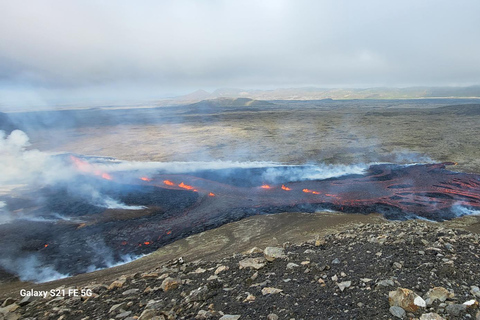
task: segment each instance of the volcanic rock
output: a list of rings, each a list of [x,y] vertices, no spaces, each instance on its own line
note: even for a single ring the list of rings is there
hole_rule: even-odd
[[[150,309],[145,309],[141,314],[138,320],[149,320],[156,316],[157,315],[155,311]]]
[[[16,300],[10,297],[8,298],[6,298],[3,302],[1,308],[2,306],[2,308],[10,305],[16,302]]]
[[[390,313],[394,316],[398,318],[403,319],[406,315],[406,313],[404,309],[398,306],[391,306],[389,309]]]
[[[421,315],[420,320],[446,320],[438,314],[436,313],[429,313]]]
[[[337,284],[337,285],[342,293],[347,287],[348,289],[351,285],[351,281],[343,281],[345,282],[341,282]]]
[[[388,279],[389,280],[384,280],[378,281],[376,285],[382,287],[386,287],[393,286],[395,285],[393,281]]]
[[[122,303],[116,304],[112,306],[108,312],[109,313],[111,313],[117,310],[118,310],[126,304],[123,301]]]
[[[228,270],[229,268],[228,266],[224,266],[223,265],[219,266],[215,271],[214,274],[217,275],[222,272]]]
[[[240,319],[241,316],[239,315],[224,315],[218,320],[236,320]]]
[[[126,281],[125,277],[124,279],[120,279],[113,282],[108,286],[108,290],[111,290],[115,288],[122,288]]]
[[[125,296],[135,294],[140,290],[138,289],[130,289],[125,291],[121,294]]]
[[[21,299],[19,303],[18,301],[18,305],[21,306],[21,307],[26,305],[38,299],[40,297],[30,296],[25,296],[22,300]]]
[[[271,287],[266,287],[261,290],[262,294],[262,295],[275,294],[282,292],[284,290],[280,289]]]
[[[454,316],[459,316],[467,310],[467,306],[462,304],[451,304],[446,307],[446,311],[449,315]]]
[[[239,267],[240,269],[247,268],[260,269],[264,267],[265,265],[265,258],[261,257],[256,257],[258,258],[246,258],[240,261],[239,262]]]
[[[267,316],[267,320],[277,320],[279,319],[278,315],[277,315],[273,313],[272,313]]]
[[[266,247],[264,251],[264,256],[267,261],[273,261],[276,259],[286,258],[286,256],[283,248],[279,247]]]
[[[403,288],[399,288],[395,291],[389,291],[389,302],[391,306],[398,306],[409,312],[416,312],[420,307],[425,309],[426,303],[422,298],[412,291],[408,289]]]
[[[443,302],[448,299],[450,299],[454,297],[454,293],[451,293],[446,289],[442,287],[434,287],[434,288],[428,291],[426,295],[426,300],[427,304],[431,304],[432,303],[436,300]]]
[[[175,278],[167,277],[162,283],[160,287],[164,292],[178,288],[181,284],[182,283],[180,279],[179,278]]]
[[[477,297],[480,298],[480,288],[477,286],[471,286],[471,290],[470,292]]]

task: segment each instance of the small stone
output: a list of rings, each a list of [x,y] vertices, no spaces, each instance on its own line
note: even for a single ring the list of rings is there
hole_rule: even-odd
[[[451,304],[446,307],[446,312],[450,315],[455,316],[459,316],[466,311],[467,307],[466,305],[460,304]]]
[[[121,280],[117,280],[113,282],[108,286],[108,290],[111,290],[115,288],[122,288],[126,281],[126,279],[119,279]]]
[[[397,269],[401,269],[402,268],[402,264],[398,262],[394,262],[393,265],[394,268]]]
[[[431,300],[432,303],[436,300],[443,302],[448,299],[454,298],[454,294],[449,292],[448,290],[442,287],[433,287],[435,288],[429,290],[426,295],[426,298]]]
[[[286,256],[284,252],[284,249],[280,247],[266,247],[264,251],[264,256],[267,261],[274,261],[275,259],[279,259],[286,258]]]
[[[166,292],[167,291],[178,288],[181,284],[181,280],[178,278],[173,278],[167,277],[162,283],[160,287],[162,290]]]
[[[40,297],[30,296],[24,296],[22,300],[21,299],[19,303],[18,301],[18,305],[21,306],[21,307],[26,305],[38,299]]]
[[[398,288],[397,290],[389,292],[389,302],[390,306],[398,306],[402,308],[406,311],[412,312],[416,312],[420,308],[426,308],[426,302],[422,298],[412,291],[408,289],[402,288]]]
[[[263,253],[263,250],[257,247],[253,247],[253,248],[247,251],[246,253],[249,254],[259,253]]]
[[[331,277],[332,282],[333,281],[337,281],[338,279],[338,277],[335,273],[335,275]]]
[[[198,268],[194,271],[192,272],[196,274],[201,274],[207,271],[205,270],[207,269],[199,268],[201,267]]]
[[[16,300],[10,297],[6,298],[3,302],[1,308],[2,306],[2,308],[10,305],[16,302]]]
[[[276,288],[270,287],[266,287],[264,288],[263,288],[261,292],[262,292],[262,295],[275,294],[277,294],[283,291],[284,290]]]
[[[159,277],[159,274],[155,272],[153,273],[145,273],[140,276],[144,279],[155,279]]]
[[[340,264],[340,260],[337,258],[334,259],[334,261],[333,259],[331,263],[334,264]]]
[[[239,267],[240,269],[247,268],[252,268],[257,270],[263,268],[265,265],[265,258],[261,257],[256,257],[258,258],[247,258],[240,261],[239,262]]]
[[[215,271],[214,274],[217,275],[222,272],[229,270],[229,267],[228,266],[224,266],[223,265],[219,266]]]
[[[394,316],[398,318],[403,319],[406,315],[406,313],[404,309],[398,306],[391,306],[389,309],[390,313]]]
[[[345,282],[341,282],[337,284],[337,285],[342,293],[347,287],[348,289],[351,285],[351,281],[343,281]]]
[[[470,292],[475,296],[479,298],[480,298],[480,288],[477,286],[471,286],[471,290]]]
[[[423,314],[420,318],[420,320],[446,320],[438,314],[436,313],[426,313],[428,314]]]
[[[367,278],[360,278],[360,282],[361,281],[365,283],[371,282],[373,279]]]
[[[130,289],[125,291],[121,294],[125,296],[135,294],[140,290],[138,289]]]
[[[299,267],[299,265],[295,263],[290,262],[289,264],[288,262],[286,268],[289,269],[293,269],[297,267]]]
[[[252,295],[249,292],[247,296],[243,301],[244,302],[251,302],[255,301],[256,297]]]
[[[382,287],[386,287],[393,286],[395,285],[393,281],[388,279],[389,280],[382,280],[377,282],[377,286]]]
[[[119,309],[124,306],[124,305],[123,301],[122,303],[116,304],[111,307],[108,313],[111,313]]]
[[[218,320],[236,320],[240,319],[241,316],[239,315],[230,315],[226,314],[228,315],[224,315]]]
[[[145,309],[141,314],[138,320],[151,320],[153,318],[157,315],[155,310],[149,309]]]
[[[199,310],[196,317],[194,318],[200,320],[209,319],[213,317],[213,314],[211,312],[204,310]]]
[[[279,319],[278,315],[277,315],[273,313],[272,313],[267,316],[267,320],[277,320]]]
[[[463,303],[463,305],[465,305],[468,310],[470,310],[478,308],[479,304],[477,300],[471,299],[473,300],[469,300]]]
[[[2,308],[0,308],[0,314],[5,314],[13,312],[19,308],[20,306],[18,304],[14,303]]]
[[[119,319],[123,319],[129,316],[132,312],[130,311],[126,311],[124,312],[123,312],[117,315],[115,318]]]
[[[314,245],[317,247],[318,247],[325,244],[327,242],[323,239],[318,239],[316,240]]]

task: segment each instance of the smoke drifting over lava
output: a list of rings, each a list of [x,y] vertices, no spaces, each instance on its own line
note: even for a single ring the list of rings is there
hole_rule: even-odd
[[[28,138],[22,131],[14,131],[8,136],[2,133],[0,143],[2,155],[0,165],[2,175],[0,181],[5,188],[0,196],[0,255],[0,268],[18,276],[23,280],[44,281],[112,266],[151,252],[172,241],[252,215],[292,211],[316,212],[324,209],[355,213],[379,212],[391,219],[425,218],[438,221],[466,214],[474,214],[480,210],[480,181],[479,176],[448,171],[445,167],[454,163],[401,165],[387,164],[327,165],[321,164],[295,165],[261,162],[244,163],[215,161],[209,162],[144,163],[119,161],[115,159],[68,154],[50,154],[28,149]]]

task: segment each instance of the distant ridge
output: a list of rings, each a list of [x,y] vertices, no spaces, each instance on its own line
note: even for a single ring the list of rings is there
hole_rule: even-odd
[[[188,105],[194,107],[251,107],[260,106],[273,105],[275,104],[267,101],[256,100],[248,98],[233,98],[235,99],[227,98],[218,98],[216,99],[204,100]]]
[[[211,93],[203,90],[198,90],[192,93],[176,98],[180,100],[197,101],[209,99],[222,98],[247,98],[257,100],[314,100],[333,99],[337,100],[348,99],[417,99],[440,98],[480,98],[480,86],[471,86],[469,87],[423,87],[389,88],[385,87],[373,88],[318,88],[314,87],[292,88],[282,88],[271,90],[247,90],[235,88],[221,88],[216,90]]]

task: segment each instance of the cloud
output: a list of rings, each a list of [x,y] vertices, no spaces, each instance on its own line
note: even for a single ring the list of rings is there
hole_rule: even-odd
[[[51,91],[79,93],[81,87],[100,95],[103,87],[110,94],[130,88],[142,95],[148,92],[175,93],[198,88],[235,87],[256,88],[311,85],[322,86],[354,86],[467,85],[480,83],[480,22],[478,18],[480,3],[474,0],[452,1],[306,1],[299,0],[243,1],[144,1],[134,4],[129,1],[3,1],[0,5],[0,29],[7,31],[0,33],[0,89],[15,96],[15,90],[34,92],[41,95]]]

